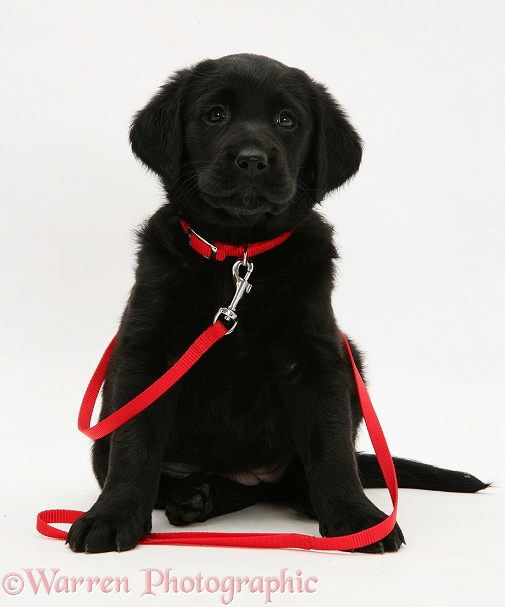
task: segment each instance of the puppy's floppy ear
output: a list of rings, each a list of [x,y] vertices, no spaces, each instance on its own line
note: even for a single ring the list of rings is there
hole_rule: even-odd
[[[150,169],[162,177],[165,184],[169,189],[173,186],[179,175],[181,158],[183,149],[182,113],[186,96],[187,84],[193,70],[188,69],[179,71],[164,84],[143,109],[138,112],[135,116],[130,129],[130,141],[133,153]]]
[[[315,105],[317,109],[315,138],[313,150],[314,176],[318,202],[322,199],[327,193],[339,187],[358,171],[362,155],[362,141],[348,120],[345,114],[336,101],[321,84],[314,83],[317,101]]]

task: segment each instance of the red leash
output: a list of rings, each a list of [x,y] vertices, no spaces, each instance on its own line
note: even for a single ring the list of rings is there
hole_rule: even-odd
[[[393,504],[393,511],[384,521],[368,529],[345,536],[325,538],[293,533],[237,533],[189,532],[149,533],[139,544],[156,544],[272,548],[293,548],[321,550],[353,550],[380,541],[392,531],[396,522],[398,491],[395,468],[381,427],[364,383],[354,361],[347,338],[342,334],[343,342],[351,362],[364,419]],[[115,344],[115,337],[110,343],[101,359],[85,393],[79,414],[78,425],[80,431],[95,440],[109,434],[149,406],[171,387],[220,339],[233,331],[237,322],[236,307],[242,296],[250,290],[249,278],[253,270],[253,264],[246,259],[249,249],[242,246],[244,258],[234,264],[233,273],[236,284],[236,292],[230,306],[220,309],[212,325],[200,335],[184,354],[164,375],[131,401],[90,428],[91,417]],[[85,512],[71,510],[46,510],[38,514],[36,527],[41,534],[58,539],[66,539],[67,533],[52,524],[71,524]],[[220,315],[234,323],[229,329],[219,320]],[[239,273],[241,265],[247,268],[244,278]]]

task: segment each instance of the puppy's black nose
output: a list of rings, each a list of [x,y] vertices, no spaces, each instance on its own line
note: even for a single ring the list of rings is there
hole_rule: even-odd
[[[236,163],[241,170],[254,174],[262,171],[268,166],[268,159],[265,153],[255,149],[242,149],[236,157]]]

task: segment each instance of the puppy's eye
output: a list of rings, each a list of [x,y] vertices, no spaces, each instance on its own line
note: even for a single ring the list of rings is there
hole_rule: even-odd
[[[288,112],[284,111],[279,114],[279,115],[277,119],[277,123],[281,126],[285,128],[292,128],[296,125],[296,121],[295,118]]]
[[[221,107],[215,107],[210,110],[205,116],[206,120],[211,123],[216,123],[224,121],[226,118],[225,110]]]

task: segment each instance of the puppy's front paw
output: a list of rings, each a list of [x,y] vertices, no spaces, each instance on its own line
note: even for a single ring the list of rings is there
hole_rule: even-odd
[[[337,516],[327,517],[320,517],[320,532],[323,537],[333,537],[351,534],[367,529],[383,521],[388,516],[376,508],[371,502],[364,507],[344,508]],[[397,552],[405,542],[403,534],[397,523],[392,531],[384,538],[380,541],[364,547],[355,550],[358,552],[371,553]]]
[[[128,512],[119,506],[116,510],[122,514],[100,511],[94,507],[74,522],[69,531],[66,542],[74,552],[95,553],[113,551],[119,552],[135,548],[138,543],[151,529],[151,516],[141,517],[134,513]]]
[[[172,525],[179,526],[187,525],[193,522],[201,522],[205,520],[212,510],[213,504],[212,494],[208,476],[204,474],[196,473],[185,478],[179,479],[172,486],[168,498],[165,513],[169,521]]]
[[[384,538],[380,541],[358,549],[355,551],[366,553],[378,553],[382,554],[385,552],[395,552],[399,550],[402,544],[405,544],[403,533],[397,523],[396,523],[392,531]]]

